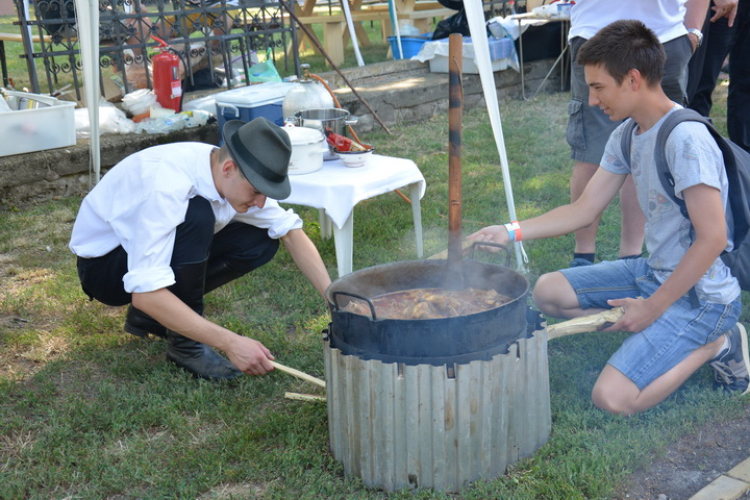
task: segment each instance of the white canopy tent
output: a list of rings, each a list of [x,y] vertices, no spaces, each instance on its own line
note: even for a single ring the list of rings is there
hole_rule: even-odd
[[[99,0],[75,0],[80,53],[83,72],[85,99],[87,106],[91,133],[90,140],[90,167],[94,173],[95,184],[99,182],[101,161],[100,150],[99,105],[100,95],[99,82],[100,78],[99,65]]]
[[[464,0],[464,6],[468,22],[475,54],[475,62],[478,68],[484,96],[497,148],[499,153],[509,216],[511,221],[517,220],[507,157],[503,134],[496,89],[494,80],[484,17],[483,5],[481,0]],[[516,242],[515,247],[517,267],[522,273],[526,274],[528,260],[521,242]]]
[[[360,67],[364,66],[365,64],[361,55],[353,21],[348,0],[341,0],[341,2],[346,20],[348,29],[353,46],[358,65]]]

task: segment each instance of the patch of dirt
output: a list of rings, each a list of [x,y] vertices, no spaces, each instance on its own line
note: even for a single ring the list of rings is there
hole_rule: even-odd
[[[686,435],[670,446],[664,455],[632,476],[629,487],[617,498],[631,500],[687,500],[718,477],[750,457],[750,406],[739,418],[706,426],[696,433]],[[750,499],[750,494],[746,493],[741,499]]]

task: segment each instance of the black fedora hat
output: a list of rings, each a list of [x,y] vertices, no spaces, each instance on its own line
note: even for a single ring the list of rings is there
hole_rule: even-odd
[[[287,198],[292,193],[287,173],[292,150],[288,134],[280,127],[263,117],[258,117],[247,123],[237,120],[227,121],[224,125],[222,134],[225,142],[233,159],[249,182],[259,191],[270,198],[280,200]]]

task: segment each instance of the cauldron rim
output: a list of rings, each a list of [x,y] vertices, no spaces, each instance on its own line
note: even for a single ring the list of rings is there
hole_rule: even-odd
[[[385,270],[412,265],[427,265],[435,267],[447,266],[447,260],[443,259],[421,260],[398,261],[372,266],[358,270],[336,279],[328,286],[324,293],[325,298],[332,313],[360,316],[365,316],[345,311],[337,306],[333,299],[332,294],[336,292],[335,288],[342,283],[376,270]],[[370,315],[369,320],[376,322],[389,321],[418,321],[422,322],[443,321],[447,319],[458,318],[466,319],[510,305],[527,297],[531,289],[531,284],[524,275],[505,266],[483,262],[472,259],[463,259],[462,264],[468,263],[496,268],[514,274],[516,279],[522,279],[525,284],[523,291],[516,296],[511,297],[510,301],[495,307],[469,314],[446,318],[406,319],[382,318],[373,319]],[[391,290],[384,293],[391,293],[426,287],[420,286],[396,290]]]

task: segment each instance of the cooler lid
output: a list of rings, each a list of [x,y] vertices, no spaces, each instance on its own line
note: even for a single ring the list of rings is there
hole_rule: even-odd
[[[281,100],[285,97],[286,93],[295,86],[295,82],[268,82],[266,83],[256,84],[238,88],[214,94],[213,97],[217,103],[221,103],[232,104],[238,106],[253,104],[254,105],[260,105]]]

